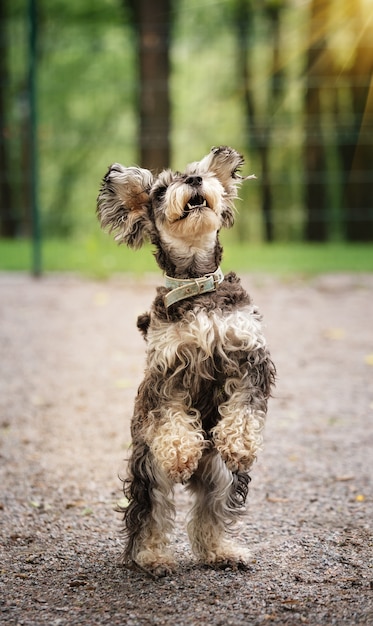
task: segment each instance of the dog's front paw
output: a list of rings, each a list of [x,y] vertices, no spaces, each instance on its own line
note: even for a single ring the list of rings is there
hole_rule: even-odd
[[[251,430],[249,422],[241,417],[241,420],[237,419],[223,419],[212,429],[212,437],[214,446],[220,454],[228,469],[233,472],[244,472],[250,469],[256,457],[257,452],[261,442],[261,435],[256,432],[255,429]]]
[[[219,432],[215,431],[213,440],[214,446],[220,454],[228,469],[233,472],[244,472],[250,469],[256,457],[255,452],[257,448],[245,446],[244,443],[240,438],[236,439],[224,439]]]
[[[243,472],[248,471],[251,467],[256,457],[252,455],[240,450],[234,451],[230,450],[228,446],[222,445],[220,446],[215,444],[215,445],[228,469],[232,472]]]
[[[184,483],[188,481],[197,469],[202,453],[200,449],[192,451],[187,451],[175,446],[169,453],[168,458],[163,459],[162,467],[165,472],[171,479],[174,483]]]
[[[150,445],[151,450],[158,465],[173,482],[178,483],[184,483],[188,481],[197,468],[206,444],[203,437],[202,433],[196,430],[178,429],[173,429],[173,425],[166,423],[158,429],[157,433]]]

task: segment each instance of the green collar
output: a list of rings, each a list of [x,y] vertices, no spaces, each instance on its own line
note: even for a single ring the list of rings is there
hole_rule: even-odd
[[[167,309],[171,305],[183,299],[202,294],[214,291],[216,290],[216,286],[222,282],[224,278],[224,274],[219,266],[216,271],[198,278],[186,279],[179,279],[167,276],[166,277],[165,286],[172,290],[164,296],[164,303]]]

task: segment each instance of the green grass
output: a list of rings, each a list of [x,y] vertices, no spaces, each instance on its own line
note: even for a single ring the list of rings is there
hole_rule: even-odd
[[[224,245],[224,259],[222,265],[224,271],[232,269],[239,272],[259,272],[283,275],[300,274],[309,275],[332,272],[373,272],[373,246],[368,244],[297,244],[293,243],[259,244],[246,244],[229,242]],[[132,251],[123,246],[119,246],[107,236],[99,234],[78,240],[47,239],[42,244],[42,269],[46,272],[75,272],[95,278],[105,278],[114,273],[128,272],[140,275],[146,272],[159,272],[149,246],[140,251]],[[26,240],[0,240],[0,271],[32,271],[32,243]]]
[[[247,271],[271,273],[280,275],[301,274],[311,275],[334,272],[373,272],[373,246],[368,244],[346,244],[342,243],[324,244],[276,243],[269,245],[237,245],[226,247],[225,252],[225,265],[232,267],[240,271]]]

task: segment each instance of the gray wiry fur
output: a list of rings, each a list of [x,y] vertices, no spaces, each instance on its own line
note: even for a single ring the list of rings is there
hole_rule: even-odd
[[[184,299],[165,308],[164,297],[168,289],[159,287],[150,311],[139,317],[138,326],[147,341],[147,364],[144,379],[138,390],[132,423],[132,452],[124,491],[129,500],[124,516],[127,541],[124,556],[125,563],[136,563],[154,575],[163,575],[173,570],[175,565],[169,542],[175,511],[172,495],[175,483],[185,483],[195,498],[188,529],[193,552],[204,563],[220,567],[228,565],[245,566],[248,560],[247,552],[233,543],[230,531],[234,522],[244,509],[250,479],[248,472],[260,448],[268,398],[274,381],[275,371],[261,329],[261,317],[236,275],[230,272],[213,292]],[[234,221],[233,203],[243,178],[237,173],[243,162],[242,156],[229,147],[222,146],[211,150],[202,160],[188,165],[183,173],[166,170],[155,179],[150,171],[135,167],[111,166],[103,181],[98,200],[98,215],[103,227],[115,233],[115,239],[137,249],[147,238],[154,244],[156,258],[161,269],[173,278],[197,278],[216,270],[223,254],[218,235],[221,228],[232,226]]]

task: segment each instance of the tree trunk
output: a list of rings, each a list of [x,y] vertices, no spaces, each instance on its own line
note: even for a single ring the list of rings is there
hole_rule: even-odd
[[[170,0],[131,0],[130,4],[132,9],[138,38],[139,72],[139,140],[140,162],[143,167],[159,171],[170,165],[170,112],[169,79],[170,68],[169,53],[171,23]]]
[[[355,53],[355,61],[349,73],[349,77],[352,107],[352,120],[345,144],[340,146],[345,171],[343,176],[346,181],[344,197],[345,201],[346,236],[349,241],[373,241],[373,178],[371,172],[371,167],[373,160],[373,93],[370,88],[373,74],[373,25],[364,19],[361,3],[355,4],[353,13],[351,17],[356,22],[355,33],[356,46]],[[347,2],[346,10],[352,7]]]
[[[272,44],[272,61],[271,74],[272,78],[268,103],[268,110],[258,112],[252,88],[252,69],[248,61],[252,56],[250,47],[253,39],[253,27],[254,9],[251,3],[246,0],[236,0],[234,13],[237,38],[239,77],[243,86],[243,98],[246,116],[246,130],[248,137],[248,146],[258,154],[261,165],[261,208],[265,241],[272,242],[274,238],[273,203],[270,156],[271,136],[271,121],[282,91],[283,74],[280,67],[280,15],[282,7],[282,2],[275,6],[270,5],[266,9],[266,16],[269,20],[270,32],[270,37]]]
[[[325,182],[326,164],[326,153],[322,131],[322,116],[323,112],[322,99],[322,76],[326,73],[328,64],[327,59],[326,25],[329,6],[328,0],[313,0],[311,7],[310,28],[310,45],[308,50],[307,69],[307,86],[305,96],[305,192],[306,219],[305,236],[308,241],[325,241],[328,235],[327,228],[327,187]]]
[[[272,44],[271,90],[269,100],[269,109],[267,117],[267,127],[264,135],[266,139],[263,143],[261,149],[263,180],[262,209],[264,221],[266,239],[269,243],[274,240],[274,232],[273,203],[269,153],[272,139],[272,120],[283,92],[283,71],[281,67],[281,40],[280,17],[283,6],[282,1],[267,5],[267,15],[270,27],[270,37]]]

